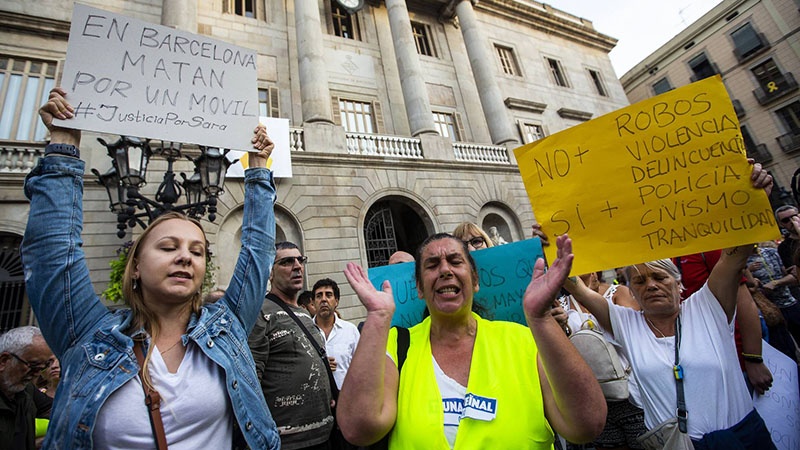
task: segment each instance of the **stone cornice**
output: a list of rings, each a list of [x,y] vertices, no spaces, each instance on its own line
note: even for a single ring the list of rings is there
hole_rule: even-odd
[[[69,36],[70,26],[70,22],[28,15],[5,11],[0,11],[0,30],[29,34],[67,40]]]
[[[513,109],[531,112],[539,114],[543,112],[546,108],[547,104],[532,101],[518,98],[508,97],[503,101],[508,108]]]
[[[475,9],[487,13],[497,16],[512,23],[520,23],[531,28],[567,39],[608,52],[616,46],[617,39],[611,37],[598,32],[594,29],[591,21],[564,12],[545,4],[534,1],[508,0],[482,0],[475,5]]]
[[[591,119],[593,115],[591,112],[587,112],[568,108],[561,107],[557,112],[559,116],[563,118],[576,120],[581,121],[587,121]]]

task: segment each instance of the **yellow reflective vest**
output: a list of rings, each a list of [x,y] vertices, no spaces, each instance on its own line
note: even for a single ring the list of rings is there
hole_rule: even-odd
[[[515,323],[485,320],[474,314],[478,324],[463,414],[457,432],[454,449],[552,449],[554,436],[551,428],[545,417],[537,363],[537,348],[529,328]],[[400,375],[396,423],[390,435],[389,449],[445,450],[450,448],[444,433],[444,407],[435,377],[430,342],[430,316],[410,330],[410,347]],[[387,350],[396,362],[396,330],[391,328]]]

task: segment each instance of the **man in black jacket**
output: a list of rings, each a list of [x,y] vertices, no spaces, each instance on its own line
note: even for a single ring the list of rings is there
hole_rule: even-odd
[[[34,387],[31,383],[38,375],[52,363],[53,356],[38,328],[30,326],[13,329],[0,336],[0,448],[34,450],[35,446],[35,418],[49,418],[53,401]]]

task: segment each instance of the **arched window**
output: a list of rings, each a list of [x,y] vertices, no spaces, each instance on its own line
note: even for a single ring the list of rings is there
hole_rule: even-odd
[[[23,268],[20,256],[19,249],[22,239],[19,235],[7,233],[0,233],[0,333],[19,326],[26,325],[32,322],[32,314],[27,299],[24,280]]]

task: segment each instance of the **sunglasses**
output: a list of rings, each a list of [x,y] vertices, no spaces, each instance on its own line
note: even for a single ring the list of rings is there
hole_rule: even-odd
[[[43,363],[38,363],[34,364],[25,360],[19,356],[13,353],[9,352],[10,355],[26,366],[31,373],[41,372],[43,370],[49,368],[52,364],[54,360],[50,359]]]
[[[280,259],[275,262],[275,264],[286,267],[295,265],[294,264],[296,260],[300,265],[304,265],[307,261],[309,259],[305,256],[291,256],[285,257]]]
[[[474,237],[474,238],[464,241],[463,242],[468,245],[470,245],[474,248],[482,247],[485,246],[485,240],[481,237]]]
[[[798,216],[798,214],[794,214],[794,215],[782,218],[781,220],[780,218],[780,222],[784,224],[789,223],[792,219],[794,217]]]

